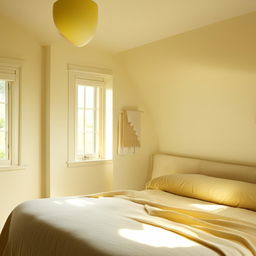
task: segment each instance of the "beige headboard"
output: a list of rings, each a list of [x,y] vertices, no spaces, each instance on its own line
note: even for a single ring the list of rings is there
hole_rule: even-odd
[[[256,183],[256,166],[249,166],[217,162],[198,159],[184,157],[165,154],[157,154],[153,156],[153,161],[152,178],[164,175],[176,173],[193,173],[202,174],[215,177],[237,180],[249,182]]]

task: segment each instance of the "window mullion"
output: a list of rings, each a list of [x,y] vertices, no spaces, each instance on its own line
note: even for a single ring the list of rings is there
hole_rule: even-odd
[[[8,160],[11,160],[10,151],[10,140],[9,136],[10,132],[9,131],[11,126],[10,125],[10,106],[9,101],[10,103],[10,86],[9,82],[5,82],[5,116],[5,142],[6,152]]]
[[[14,163],[12,162],[15,161],[14,157],[14,153],[18,153],[17,152],[13,152],[14,149],[13,149],[15,141],[14,142],[14,137],[13,135],[15,134],[14,127],[15,129],[14,125],[18,125],[18,123],[15,123],[14,116],[13,118],[14,112],[14,108],[13,101],[14,93],[11,82],[8,82],[8,95],[7,99],[8,103],[8,132],[9,130],[8,137],[8,151],[9,159],[10,163]]]
[[[97,151],[97,133],[96,135],[97,129],[97,125],[98,125],[96,121],[96,113],[97,97],[97,89],[98,88],[94,87],[94,103],[93,114],[94,118],[93,123],[94,141],[94,152],[95,154],[99,153]]]
[[[100,151],[103,156],[105,155],[105,153],[103,147],[104,145],[103,140],[104,136],[103,133],[104,119],[104,115],[103,106],[105,105],[104,98],[104,94],[103,96],[104,90],[101,88],[99,88],[99,96],[98,94],[99,101],[98,105],[99,125],[99,139]]]
[[[86,88],[87,87],[83,86],[84,94],[84,106],[83,106],[84,108],[83,113],[84,111],[84,116],[83,131],[83,158],[87,157],[86,156],[86,141],[85,143],[86,137]]]

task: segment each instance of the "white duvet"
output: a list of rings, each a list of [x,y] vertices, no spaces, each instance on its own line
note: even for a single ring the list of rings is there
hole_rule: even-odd
[[[218,255],[239,256],[249,256],[256,255],[254,251],[256,244],[256,212],[248,210],[219,205],[175,195],[157,190],[147,190],[143,191],[133,191],[117,192],[100,196],[47,199],[42,199],[25,202],[17,207],[12,213],[4,228],[0,238],[0,256],[51,256],[55,255],[64,256],[167,256],[214,256]],[[224,225],[227,231],[227,224],[236,222],[240,225],[231,231],[238,234],[245,233],[234,237],[220,237],[207,230],[205,220],[212,229],[215,222],[200,218],[193,224],[190,219],[192,215],[194,220],[195,213],[207,216],[217,216],[218,221],[227,221]],[[243,242],[244,236],[252,247]],[[197,233],[197,226],[203,225]]]

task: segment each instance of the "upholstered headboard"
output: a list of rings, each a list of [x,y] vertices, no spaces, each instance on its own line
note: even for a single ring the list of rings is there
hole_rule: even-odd
[[[153,156],[153,161],[152,178],[164,175],[176,173],[193,173],[202,174],[215,177],[237,180],[254,183],[256,183],[256,166],[250,166],[234,164],[224,163],[205,160],[184,157],[165,154],[157,154]]]

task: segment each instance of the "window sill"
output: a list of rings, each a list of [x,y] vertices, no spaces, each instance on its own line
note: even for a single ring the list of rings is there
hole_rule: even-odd
[[[0,166],[0,172],[11,171],[23,170],[26,169],[26,166]]]
[[[71,168],[74,167],[83,167],[87,166],[102,165],[112,164],[112,160],[108,159],[99,159],[95,160],[91,160],[77,161],[71,161],[67,162],[67,167]]]

